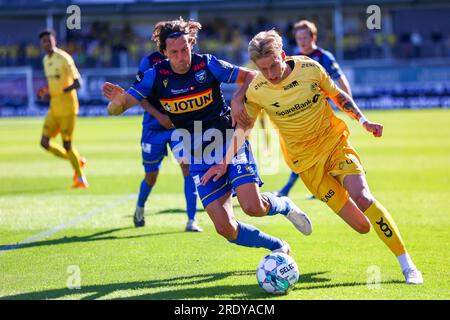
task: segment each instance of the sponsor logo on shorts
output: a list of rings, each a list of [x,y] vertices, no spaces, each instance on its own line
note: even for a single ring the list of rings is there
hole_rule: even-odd
[[[201,185],[200,176],[198,175],[196,175],[192,177],[194,182],[196,186],[197,187]]]
[[[330,189],[321,200],[322,201],[326,203],[332,198],[335,194],[334,190]]]
[[[142,143],[141,145],[142,147],[142,151],[145,153],[151,153],[151,144],[146,143]]]

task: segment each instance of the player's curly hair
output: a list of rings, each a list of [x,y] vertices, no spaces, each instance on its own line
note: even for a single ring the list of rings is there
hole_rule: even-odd
[[[160,52],[166,49],[166,42],[167,38],[173,37],[175,38],[183,34],[189,35],[189,39],[192,45],[196,43],[198,32],[202,27],[200,23],[192,20],[188,21],[184,21],[184,20],[181,16],[179,19],[170,21],[162,21],[157,23],[152,34],[152,40],[156,42],[157,45]]]
[[[276,55],[281,53],[283,49],[283,41],[281,37],[278,32],[273,29],[268,31],[263,31],[254,36],[252,40],[249,43],[248,52],[250,59],[254,62],[259,59],[265,57],[275,54]]]

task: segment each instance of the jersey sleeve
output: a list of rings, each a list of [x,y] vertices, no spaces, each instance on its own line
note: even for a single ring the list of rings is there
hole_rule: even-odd
[[[323,62],[323,66],[325,69],[329,74],[333,80],[340,78],[343,74],[342,70],[331,52],[324,52]]]
[[[79,72],[72,57],[70,55],[66,55],[65,57],[66,67],[68,73],[74,80],[76,79],[80,79],[81,77]]]
[[[251,90],[247,90],[247,92],[244,100],[244,104],[247,112],[250,118],[255,119],[259,116],[262,110],[262,107],[257,103],[252,94]]]
[[[338,88],[330,76],[322,66],[318,63],[317,64],[318,68],[316,69],[317,75],[319,79],[319,85],[326,97],[333,97],[340,93]]]
[[[215,77],[219,82],[228,83],[235,83],[239,72],[239,67],[238,67],[223,60],[217,59],[215,56],[207,54],[207,65],[209,69]]]
[[[142,72],[142,74],[147,70],[150,68],[150,64],[149,60],[147,56],[146,56],[140,61],[139,68],[138,72]]]
[[[139,71],[136,76],[136,80],[130,87],[126,92],[131,95],[139,101],[140,101],[150,95],[152,90],[155,79],[156,73],[154,69],[150,68],[141,75]]]

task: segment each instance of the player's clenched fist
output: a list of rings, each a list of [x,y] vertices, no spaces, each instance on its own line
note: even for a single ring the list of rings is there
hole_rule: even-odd
[[[123,108],[126,102],[126,98],[124,89],[117,85],[107,82],[102,86],[102,95],[111,102],[108,106],[108,113],[112,115],[117,115],[123,113],[124,109]]]
[[[381,137],[383,132],[383,124],[373,123],[369,121],[365,121],[363,125],[366,130],[374,135],[374,137]]]

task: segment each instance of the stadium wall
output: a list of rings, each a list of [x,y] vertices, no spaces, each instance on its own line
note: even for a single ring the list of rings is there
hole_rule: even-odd
[[[375,66],[372,61],[365,64],[343,65],[344,72],[350,81],[355,100],[362,109],[400,109],[433,108],[437,107],[446,108],[450,107],[450,67],[448,63],[439,63],[428,61],[417,61],[410,63],[387,63]],[[35,94],[40,87],[47,83],[42,72],[33,72],[31,68],[21,72],[17,72],[17,68],[0,68],[0,117],[27,116],[45,115],[49,104],[40,102],[31,94]],[[101,85],[106,81],[118,84],[126,89],[134,80],[135,70],[130,68],[120,69],[81,69],[82,81],[82,87],[78,92],[81,116],[97,116],[106,115],[105,106],[107,102],[101,95]],[[223,85],[225,99],[229,100],[236,86],[230,85]],[[141,108],[132,108],[127,114],[142,114]]]

